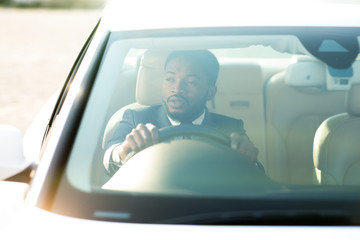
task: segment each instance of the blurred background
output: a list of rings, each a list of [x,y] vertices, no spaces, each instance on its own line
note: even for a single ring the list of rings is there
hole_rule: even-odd
[[[0,124],[7,124],[17,127],[24,133],[37,113],[54,92],[62,86],[77,56],[100,16],[105,0],[0,0]]]
[[[102,6],[104,2],[104,0],[0,0],[1,5],[17,7],[38,7],[57,8],[98,8]]]

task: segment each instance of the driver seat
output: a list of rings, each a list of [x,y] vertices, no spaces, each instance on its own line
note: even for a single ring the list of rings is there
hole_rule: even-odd
[[[153,53],[152,51],[148,51],[143,54],[138,71],[136,86],[136,102],[125,106],[116,111],[111,117],[108,122],[105,129],[104,134],[102,145],[103,149],[108,149],[111,145],[109,141],[112,137],[117,127],[123,116],[124,112],[128,109],[138,109],[150,106],[160,105],[162,101],[162,94],[161,92],[163,76],[163,71],[162,67],[164,66],[167,56],[170,52],[164,51]]]
[[[347,95],[346,104],[346,113],[337,114],[327,119],[320,125],[315,134],[313,154],[315,171],[315,182],[319,184],[338,185],[360,185],[360,149],[359,145],[360,141],[360,85],[353,85]]]

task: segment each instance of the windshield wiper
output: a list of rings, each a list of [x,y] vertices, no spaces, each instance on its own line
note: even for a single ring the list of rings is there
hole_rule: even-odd
[[[164,220],[159,223],[176,224],[222,225],[354,225],[359,224],[359,217],[355,218],[343,211],[336,211],[332,210],[328,211],[302,210],[288,210],[284,211],[258,211],[224,212],[218,212],[187,216]]]

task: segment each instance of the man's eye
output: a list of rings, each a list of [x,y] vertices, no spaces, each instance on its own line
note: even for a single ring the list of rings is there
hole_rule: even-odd
[[[192,79],[188,80],[187,79],[187,84],[192,85],[196,85],[197,83],[197,81],[195,80],[190,80]]]
[[[173,82],[174,80],[174,78],[168,77],[167,78],[166,76],[165,81],[169,82]]]

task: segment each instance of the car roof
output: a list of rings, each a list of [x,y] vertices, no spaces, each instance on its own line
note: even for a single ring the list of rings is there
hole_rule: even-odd
[[[103,15],[103,26],[112,31],[121,31],[163,29],[215,27],[261,26],[270,27],[312,26],[323,27],[327,26],[334,27],[355,27],[360,25],[360,1],[356,0],[326,0],[304,0],[298,1],[274,0],[270,1],[264,0],[239,1],[235,0],[210,1],[206,0],[183,0],[179,1],[159,0],[143,0],[121,1],[112,0],[107,3]]]

